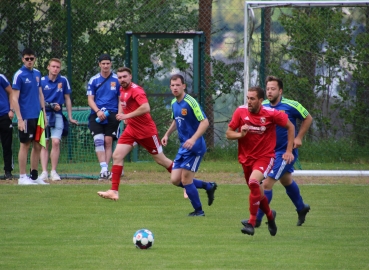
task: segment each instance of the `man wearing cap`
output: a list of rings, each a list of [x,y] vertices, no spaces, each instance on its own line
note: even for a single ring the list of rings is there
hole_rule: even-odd
[[[112,149],[113,139],[116,139],[119,125],[119,121],[115,119],[118,111],[119,98],[120,94],[119,89],[120,86],[118,80],[117,75],[111,71],[112,62],[109,54],[102,54],[98,59],[100,70],[101,72],[90,78],[87,91],[88,103],[91,109],[91,112],[89,118],[89,128],[94,140],[96,154],[101,167],[99,180],[108,180],[111,174],[108,169],[108,165],[112,155]]]

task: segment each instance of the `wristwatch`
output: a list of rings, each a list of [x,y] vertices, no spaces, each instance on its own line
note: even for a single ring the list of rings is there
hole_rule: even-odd
[[[10,109],[10,111],[12,111],[15,115],[15,110],[14,109]]]

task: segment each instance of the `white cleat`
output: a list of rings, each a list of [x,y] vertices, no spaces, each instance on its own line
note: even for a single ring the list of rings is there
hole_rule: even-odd
[[[49,183],[43,181],[42,179],[38,178],[35,180],[33,180],[34,182],[40,185],[49,185]]]
[[[39,184],[27,176],[26,177],[22,177],[18,179],[18,185],[36,185]]]
[[[60,181],[61,179],[59,175],[56,171],[51,171],[50,176],[51,176],[51,180],[54,181]]]

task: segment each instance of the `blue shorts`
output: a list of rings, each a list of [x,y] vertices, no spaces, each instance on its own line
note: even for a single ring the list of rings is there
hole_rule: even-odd
[[[286,172],[293,173],[294,171],[293,165],[294,165],[296,158],[295,156],[294,160],[289,164],[286,164],[285,160],[283,160],[282,155],[285,153],[283,152],[277,152],[273,167],[268,176],[276,180],[279,180]]]
[[[46,134],[46,140],[48,140],[50,138],[56,138],[60,140],[61,140],[63,131],[64,125],[63,119],[61,114],[55,114],[55,126],[53,127],[47,126],[45,134]],[[47,119],[49,122],[49,118],[47,115]]]
[[[197,172],[198,169],[200,164],[203,157],[203,155],[195,155],[191,152],[187,152],[187,153],[180,154],[178,153],[175,158],[173,162],[173,165],[172,170],[181,168],[182,169],[189,170],[187,171]]]

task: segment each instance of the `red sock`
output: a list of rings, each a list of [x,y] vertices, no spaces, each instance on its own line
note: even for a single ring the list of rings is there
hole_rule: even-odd
[[[269,221],[270,220],[274,218],[270,208],[269,205],[269,204],[268,200],[266,196],[262,196],[264,197],[260,200],[260,208],[266,215]]]
[[[173,172],[172,171],[173,163],[173,161],[170,166],[167,168],[166,168],[169,173]]]
[[[250,191],[249,200],[249,206],[250,216],[249,223],[255,226],[256,222],[256,217],[259,207],[261,194],[260,189],[260,182],[255,179],[250,179],[248,184],[249,186]]]
[[[118,191],[119,187],[121,174],[123,170],[123,166],[119,165],[113,165],[111,170],[112,174],[112,190]]]

